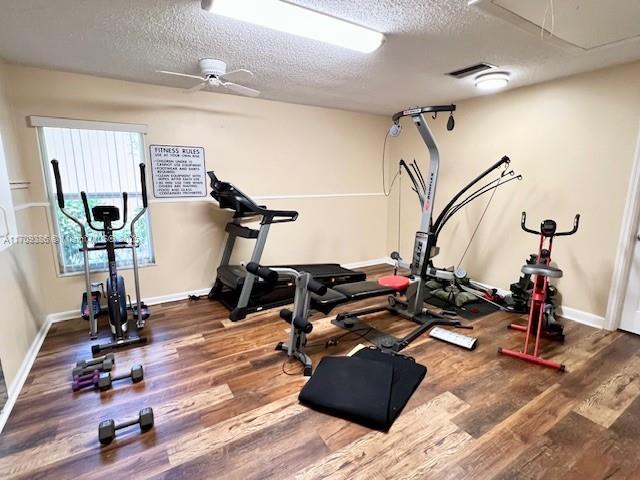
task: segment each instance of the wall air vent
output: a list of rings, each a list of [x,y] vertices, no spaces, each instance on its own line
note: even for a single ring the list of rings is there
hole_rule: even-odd
[[[494,65],[483,62],[454,71],[448,73],[445,75],[451,76],[458,79],[473,75],[497,67]]]

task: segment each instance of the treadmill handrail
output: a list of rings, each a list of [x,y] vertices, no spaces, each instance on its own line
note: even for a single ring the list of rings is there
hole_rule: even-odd
[[[287,210],[273,210],[259,205],[239,189],[231,183],[220,181],[216,176],[213,170],[206,173],[210,176],[211,195],[220,205],[222,197],[232,197],[234,201],[229,203],[241,204],[247,211],[243,211],[227,207],[222,208],[233,209],[239,215],[245,216],[254,215],[259,215],[263,217],[261,223],[265,224],[282,223],[294,221],[298,218],[298,212]]]

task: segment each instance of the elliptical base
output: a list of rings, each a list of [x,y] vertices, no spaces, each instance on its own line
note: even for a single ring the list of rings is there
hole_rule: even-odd
[[[91,350],[94,355],[98,354],[104,351],[113,350],[121,348],[125,348],[134,345],[146,344],[148,340],[146,336],[141,336],[137,337],[131,337],[124,339],[119,340],[115,340],[111,342],[103,344],[98,344],[92,345]]]

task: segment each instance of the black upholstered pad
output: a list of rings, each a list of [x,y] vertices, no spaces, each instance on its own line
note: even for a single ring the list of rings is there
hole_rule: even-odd
[[[327,314],[334,308],[339,305],[347,302],[360,300],[368,298],[392,294],[396,293],[394,289],[382,286],[373,281],[364,281],[340,285],[329,289],[325,295],[321,296],[315,294],[311,294],[311,308]]]
[[[321,312],[327,314],[336,306],[349,301],[349,298],[334,289],[329,288],[326,293],[327,294],[321,296],[311,292],[310,299],[310,307],[313,309]]]
[[[364,281],[360,282],[357,282],[345,284],[334,287],[335,290],[348,297],[352,301],[378,296],[386,295],[395,293],[395,290],[391,288],[383,286],[374,281]]]

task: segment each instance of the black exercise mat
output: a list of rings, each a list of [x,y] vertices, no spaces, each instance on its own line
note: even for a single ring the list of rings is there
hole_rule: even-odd
[[[426,367],[405,356],[388,354],[373,348],[364,348],[351,357],[323,357],[311,378],[303,388],[299,396],[300,402],[316,410],[352,421],[379,430],[387,432],[427,373]]]
[[[481,301],[468,303],[461,307],[457,307],[453,304],[436,297],[432,297],[425,299],[425,302],[433,306],[447,310],[455,311],[456,314],[468,320],[475,320],[500,310],[498,307],[487,302]]]

